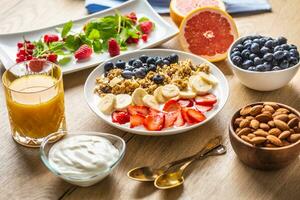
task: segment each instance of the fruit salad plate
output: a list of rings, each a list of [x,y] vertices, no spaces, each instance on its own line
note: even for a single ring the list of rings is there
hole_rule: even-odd
[[[133,12],[137,18],[137,26],[132,28],[138,30],[142,33],[141,34],[138,41],[132,40],[126,40],[125,42],[126,48],[121,49],[120,54],[140,49],[154,47],[170,39],[178,33],[178,29],[174,24],[166,22],[163,18],[156,13],[146,0],[130,0],[116,7],[105,10],[76,20],[72,20],[73,23],[72,28],[69,34],[85,32],[84,28],[87,23],[93,20],[110,16],[116,16],[116,14],[127,17]],[[56,39],[48,37],[45,40],[45,35],[54,34],[58,35],[60,37],[61,33],[57,30],[61,30],[68,22],[48,27],[30,31],[6,34],[0,34],[0,59],[3,65],[6,69],[16,63],[18,58],[22,61],[24,56],[22,55],[18,57],[17,53],[23,53],[22,44],[17,44],[23,41],[25,46],[25,41],[39,41],[40,39],[47,44],[50,49],[49,40]],[[95,66],[111,57],[106,48],[105,50],[96,53],[93,42],[94,53],[87,59],[81,60],[76,59],[75,54],[71,54],[68,63],[62,62],[63,73],[65,74],[70,73]],[[145,35],[141,35],[144,33],[141,27],[137,27],[143,22],[149,20],[154,24],[151,33]],[[106,34],[98,34],[97,31],[92,30],[87,38],[91,40]],[[133,37],[137,37],[135,33],[127,31],[122,32],[118,28],[118,34],[123,34],[122,37],[128,37],[128,34]],[[63,53],[57,50],[58,60]],[[128,23],[124,19],[124,24],[118,26],[118,27],[128,25]],[[56,57],[51,56],[46,58],[56,60]],[[30,57],[31,60],[33,55],[27,55],[26,53],[25,58]],[[65,38],[60,38],[59,41],[66,42]],[[56,49],[60,48],[58,44],[56,47],[51,46]],[[73,46],[69,39],[69,46]],[[109,26],[108,22],[103,26]],[[99,45],[94,45],[100,48],[100,43]],[[106,28],[102,27],[102,31]],[[149,33],[147,29],[145,33]],[[107,44],[106,42],[103,46]]]
[[[216,116],[216,115],[223,107],[228,99],[229,91],[228,83],[223,73],[214,65],[201,57],[188,53],[175,50],[161,49],[147,49],[145,50],[135,51],[112,58],[101,64],[93,70],[87,79],[84,88],[84,92],[85,98],[91,110],[101,119],[112,126],[124,131],[141,135],[155,136],[170,135],[185,132],[203,125]]]

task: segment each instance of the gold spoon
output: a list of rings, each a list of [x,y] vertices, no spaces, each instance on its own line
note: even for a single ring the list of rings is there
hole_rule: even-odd
[[[176,187],[182,184],[183,184],[184,180],[183,173],[186,168],[192,163],[196,160],[201,159],[201,160],[211,156],[221,155],[226,153],[226,147],[222,145],[219,145],[219,146],[215,148],[209,152],[199,157],[195,157],[195,158],[187,162],[180,167],[178,171],[163,174],[157,177],[154,182],[155,187],[156,187],[159,189],[168,189]]]
[[[221,136],[217,136],[209,141],[200,151],[195,154],[191,156],[174,161],[167,164],[159,168],[155,169],[152,168],[148,166],[142,167],[138,167],[130,170],[127,174],[128,177],[134,180],[139,181],[153,181],[159,176],[163,174],[169,169],[172,167],[177,165],[188,161],[198,157],[208,152],[221,144],[222,137]]]

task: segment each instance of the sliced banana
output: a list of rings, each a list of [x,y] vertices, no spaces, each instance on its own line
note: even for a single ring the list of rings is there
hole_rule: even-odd
[[[217,79],[211,74],[207,74],[203,72],[199,72],[198,74],[203,80],[212,85],[217,85],[218,83]]]
[[[162,95],[162,90],[163,86],[158,86],[160,87],[156,88],[153,94],[154,94],[154,96],[158,103],[165,103],[167,99]]]
[[[200,76],[197,78],[193,79],[192,83],[191,84],[192,88],[196,94],[201,95],[207,94],[212,88],[212,85],[207,83],[208,82],[205,82]]]
[[[116,101],[116,96],[113,94],[108,94],[106,95],[100,99],[100,101],[98,105],[99,110],[105,114],[111,114],[113,111],[115,107]]]
[[[178,96],[180,91],[178,87],[176,85],[170,84],[166,84],[168,85],[163,86],[162,91],[162,95],[167,98],[172,98]]]
[[[189,82],[188,82],[190,87],[192,87],[192,84],[193,80],[199,78],[199,76],[195,75],[193,75],[189,77]]]
[[[180,91],[179,96],[181,97],[179,98],[186,99],[190,99],[196,97],[196,93],[192,91]]]
[[[144,96],[143,99],[144,105],[148,106],[149,107],[154,109],[159,110],[159,104],[156,99],[153,95],[148,95],[148,94]]]
[[[134,104],[140,106],[144,105],[143,101],[143,97],[148,94],[147,93],[144,89],[141,88],[137,88],[137,90],[136,88],[132,95],[132,100]]]
[[[119,83],[123,80],[125,80],[121,77],[115,77],[109,82],[109,86],[112,87],[113,87]]]
[[[118,94],[117,96],[116,94],[116,98],[115,109],[117,110],[121,110],[127,108],[130,104],[131,106],[132,100],[132,99],[130,95],[126,94]]]

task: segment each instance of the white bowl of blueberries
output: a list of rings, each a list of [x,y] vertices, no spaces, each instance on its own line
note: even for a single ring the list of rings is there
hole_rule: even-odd
[[[233,72],[244,85],[252,89],[262,91],[270,91],[278,89],[286,85],[296,74],[299,68],[299,53],[296,46],[292,44],[287,44],[287,39],[283,37],[279,37],[275,39],[270,37],[256,35],[254,36],[247,36],[237,39],[231,46],[228,53],[229,63],[231,64]]]

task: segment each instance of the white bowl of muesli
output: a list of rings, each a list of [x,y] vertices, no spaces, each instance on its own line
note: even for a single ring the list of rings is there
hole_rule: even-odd
[[[170,135],[188,131],[204,124],[216,116],[224,106],[228,98],[229,92],[228,83],[224,75],[215,65],[200,57],[192,54],[175,50],[161,49],[146,49],[132,52],[118,56],[108,60],[97,67],[93,70],[87,79],[84,88],[84,93],[86,101],[93,112],[103,120],[109,124],[121,130],[132,133],[142,135],[155,136]]]

